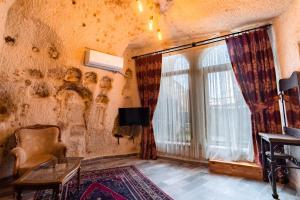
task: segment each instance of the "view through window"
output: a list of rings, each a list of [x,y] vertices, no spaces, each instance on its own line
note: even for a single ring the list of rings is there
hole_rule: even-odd
[[[163,57],[162,75],[159,98],[153,121],[155,137],[159,152],[166,154],[184,157],[190,157],[195,158],[191,152],[196,151],[201,147],[202,157],[214,159],[233,160],[244,160],[253,161],[250,112],[245,102],[231,67],[226,45],[224,44],[206,48],[197,53],[187,54],[180,54]],[[205,113],[203,118],[198,113]],[[199,142],[202,145],[194,145]]]

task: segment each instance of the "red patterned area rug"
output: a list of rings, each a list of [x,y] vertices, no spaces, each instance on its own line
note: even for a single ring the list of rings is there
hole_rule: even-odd
[[[140,172],[136,167],[132,166],[121,167],[87,172],[82,172],[81,177],[81,181],[79,193],[77,190],[77,184],[76,177],[69,182],[67,199],[72,200],[153,200],[169,200],[173,199],[170,197],[156,186],[156,185]],[[35,198],[37,200],[46,200],[52,198],[52,191],[48,190],[44,191],[40,191],[36,193]]]

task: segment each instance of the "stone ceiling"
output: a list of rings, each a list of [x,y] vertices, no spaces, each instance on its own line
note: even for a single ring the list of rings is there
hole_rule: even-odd
[[[161,28],[163,36],[163,42],[171,40],[199,38],[202,34],[231,30],[231,29],[256,22],[270,19],[280,14],[285,10],[292,0],[152,0],[142,0],[145,8],[143,13],[138,12],[135,0],[26,0],[15,0],[7,16],[19,18],[16,23],[10,22],[10,26],[17,26],[22,16],[24,21],[31,20],[47,24],[50,28],[54,30],[64,43],[81,43],[77,46],[84,46],[100,50],[107,53],[116,54],[121,55],[127,47],[136,48],[158,43],[155,32],[148,31],[147,26],[149,16],[154,15],[156,23]],[[5,7],[5,4],[11,3],[12,0],[0,0],[0,10]],[[18,30],[14,33],[5,33],[13,35],[28,30]],[[150,8],[154,1],[154,6]]]
[[[241,26],[272,18],[282,13],[292,1],[290,0],[187,0],[174,0],[170,2],[168,8],[162,13],[161,22],[163,25],[163,31],[167,38],[191,38],[198,37],[202,34],[223,31],[228,31]],[[161,0],[160,1],[166,2],[169,0]]]

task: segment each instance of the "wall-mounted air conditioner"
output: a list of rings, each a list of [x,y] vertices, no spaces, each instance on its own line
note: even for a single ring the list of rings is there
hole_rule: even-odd
[[[90,50],[92,49],[87,49],[85,52],[84,66],[85,65],[91,67],[93,67],[116,72],[121,72],[121,71],[123,68],[123,58],[121,57],[111,55],[99,52],[100,51]]]

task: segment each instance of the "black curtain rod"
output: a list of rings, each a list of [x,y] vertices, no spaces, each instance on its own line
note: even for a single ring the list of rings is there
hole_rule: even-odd
[[[254,28],[245,30],[233,33],[220,36],[204,40],[178,46],[161,50],[149,53],[136,56],[132,57],[132,59],[135,59],[152,55],[158,54],[162,54],[169,53],[177,51],[191,48],[195,47],[209,44],[225,40],[226,37],[232,36],[247,32],[256,30],[258,29],[267,28],[273,25],[269,24],[268,24],[266,25],[261,26]]]

